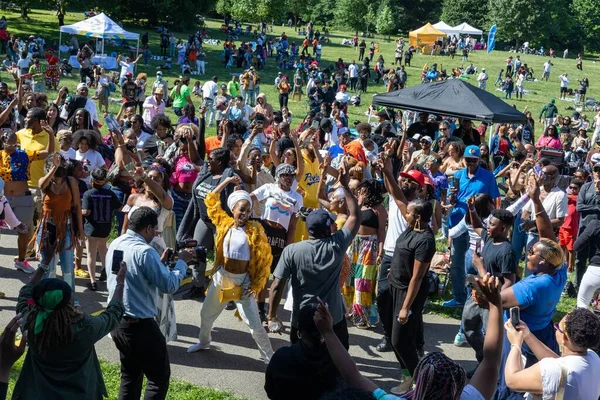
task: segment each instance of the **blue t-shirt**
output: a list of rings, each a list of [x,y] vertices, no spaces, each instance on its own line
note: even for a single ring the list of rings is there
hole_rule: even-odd
[[[567,274],[566,267],[564,266],[551,275],[547,274],[537,275],[533,274],[518,282],[512,286],[515,297],[520,306],[520,317],[528,326],[531,331],[537,331],[547,327],[551,321],[557,305],[559,301],[567,279]],[[509,319],[509,310],[505,310],[505,322]]]
[[[338,145],[332,145],[328,150],[331,155],[332,159],[336,158],[338,155],[343,154],[344,154],[344,149]]]
[[[468,208],[466,203],[468,199],[478,194],[486,193],[493,199],[500,197],[498,186],[495,177],[493,173],[483,168],[479,167],[473,177],[468,177],[467,168],[460,170],[455,173],[454,177],[459,179],[459,190],[457,194],[456,204],[450,215],[450,227],[457,225],[464,217]]]

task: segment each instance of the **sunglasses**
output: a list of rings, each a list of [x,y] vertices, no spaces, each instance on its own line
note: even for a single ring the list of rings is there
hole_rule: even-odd
[[[278,176],[285,178],[295,177],[295,174],[281,174]]]
[[[554,323],[553,325],[555,330],[559,332],[564,335],[566,335],[564,331],[560,328],[560,323]]]
[[[466,164],[467,163],[477,163],[480,161],[478,160],[480,159],[476,158],[465,157]]]
[[[439,128],[439,131],[446,131],[449,129],[447,128]]]
[[[431,144],[429,141],[425,140],[421,140],[420,143],[423,144]]]

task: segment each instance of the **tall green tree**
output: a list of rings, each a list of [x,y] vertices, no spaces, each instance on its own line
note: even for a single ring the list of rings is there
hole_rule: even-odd
[[[583,40],[586,50],[596,51],[600,50],[600,3],[596,0],[573,0],[573,8],[577,21],[580,25]]]
[[[528,41],[532,43],[544,43],[544,38],[548,37],[552,30],[552,11],[551,0],[490,0],[488,4],[491,24],[496,24],[498,29],[497,37],[501,41],[514,42],[516,47],[520,46],[523,42]]]
[[[372,22],[366,17],[370,10],[369,6],[370,2],[366,0],[339,0],[334,11],[335,21],[340,27],[350,28],[354,31],[367,31],[369,26]]]
[[[390,35],[396,31],[396,25],[395,21],[391,8],[389,4],[385,4],[380,7],[376,24],[376,29],[377,33],[384,35]]]
[[[481,29],[487,28],[488,18],[488,4],[486,1],[476,0],[444,0],[441,16],[441,20],[452,26],[455,26],[463,22],[466,22],[475,27]]]

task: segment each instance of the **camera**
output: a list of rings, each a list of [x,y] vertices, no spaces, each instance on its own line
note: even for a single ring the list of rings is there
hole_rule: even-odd
[[[171,250],[168,259],[167,264],[169,268],[173,268],[175,264],[176,260],[176,254],[183,249],[193,249],[194,253],[194,257],[192,261],[189,262],[189,264],[194,265],[206,264],[207,250],[204,246],[200,246],[197,241],[192,239],[180,241],[176,241],[175,251]]]

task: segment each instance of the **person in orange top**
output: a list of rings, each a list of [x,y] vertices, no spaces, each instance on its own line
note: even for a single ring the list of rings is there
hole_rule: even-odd
[[[287,108],[290,88],[291,88],[286,76],[283,76],[281,80],[278,85],[279,95],[279,101],[280,109]]]
[[[312,42],[313,51],[313,55],[316,55],[317,46],[318,44],[318,40],[315,38]]]
[[[307,54],[308,56],[308,47],[310,44],[310,40],[309,42],[308,38],[305,38],[302,43],[302,51],[301,53],[302,55]]]
[[[349,154],[350,155],[357,160],[366,164],[368,163],[363,147],[362,143],[358,140],[354,140],[344,146],[344,150],[345,154]]]

